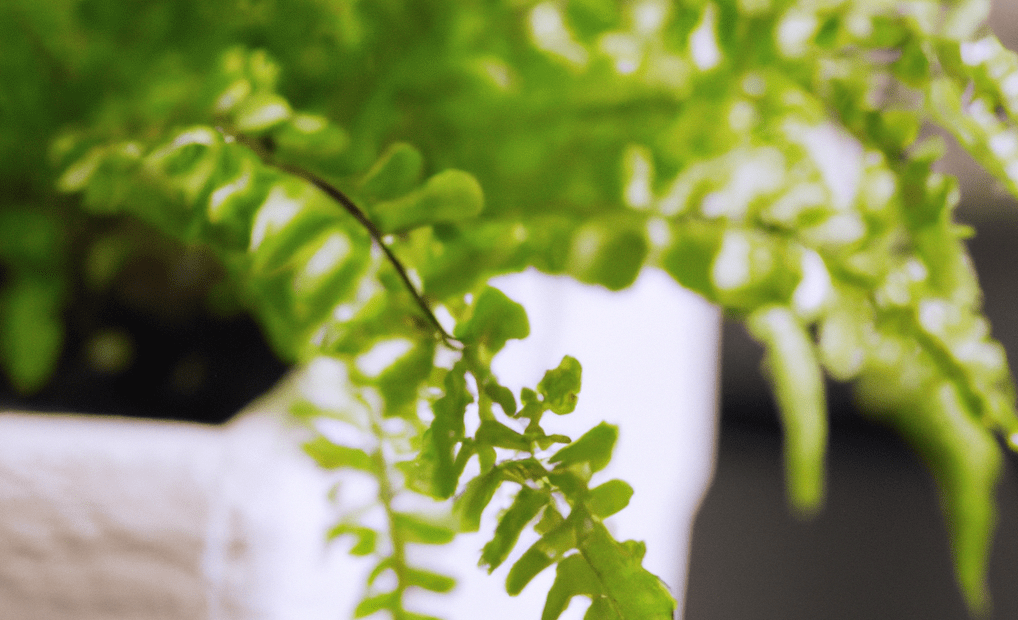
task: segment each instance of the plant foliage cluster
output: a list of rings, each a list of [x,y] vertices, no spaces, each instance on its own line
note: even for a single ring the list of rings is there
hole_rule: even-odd
[[[823,374],[856,384],[859,395],[926,458],[943,495],[959,582],[973,611],[986,609],[986,559],[994,525],[994,488],[1003,457],[996,437],[1015,438],[1014,389],[1003,350],[991,337],[964,239],[972,232],[952,220],[959,196],[956,180],[933,170],[945,147],[926,127],[947,130],[1010,192],[1018,196],[1018,61],[987,29],[988,0],[475,0],[136,0],[7,0],[0,9],[8,33],[0,40],[0,258],[8,275],[0,299],[0,358],[11,381],[28,393],[46,383],[62,348],[62,314],[79,286],[103,287],[131,252],[117,223],[130,216],[158,234],[214,252],[228,277],[211,304],[241,306],[258,318],[279,356],[298,364],[325,355],[345,365],[359,415],[297,403],[294,412],[311,426],[337,416],[371,439],[370,448],[343,445],[323,434],[306,446],[323,467],[359,469],[375,477],[388,522],[379,530],[350,517],[333,534],[354,537],[353,552],[379,557],[357,616],[386,611],[394,618],[421,618],[403,607],[408,588],[447,591],[453,582],[408,563],[406,545],[447,543],[457,530],[474,530],[498,486],[519,488],[480,558],[491,569],[506,561],[524,528],[536,529],[540,540],[516,558],[506,585],[512,595],[547,566],[558,570],[542,618],[556,619],[574,595],[592,599],[587,618],[669,618],[675,605],[658,579],[641,568],[642,544],[614,541],[601,521],[624,507],[633,491],[623,481],[590,482],[608,460],[617,430],[602,424],[577,439],[545,434],[541,416],[572,412],[580,386],[580,363],[568,357],[536,387],[514,394],[491,373],[491,360],[508,340],[527,337],[524,309],[485,283],[490,277],[531,267],[616,290],[629,286],[644,267],[657,267],[746,323],[768,351],[767,367],[781,410],[790,503],[806,515],[822,505],[826,431]],[[394,508],[403,492],[456,499],[454,528]],[[97,219],[111,223],[102,234],[83,239],[77,226]],[[368,368],[380,351],[397,351],[384,369]],[[385,573],[395,576],[395,588],[380,587]]]

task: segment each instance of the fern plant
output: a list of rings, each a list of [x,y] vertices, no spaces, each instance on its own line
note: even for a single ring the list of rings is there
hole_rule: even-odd
[[[1015,448],[1014,388],[1002,347],[991,338],[964,240],[972,231],[953,222],[958,182],[933,170],[945,147],[924,128],[949,131],[1010,192],[1018,197],[1018,59],[987,30],[987,0],[587,0],[454,2],[445,0],[137,2],[11,0],[0,7],[0,18],[16,32],[0,41],[5,125],[0,135],[0,256],[10,275],[0,298],[0,357],[12,382],[28,393],[46,383],[62,346],[61,314],[75,287],[74,250],[101,265],[102,239],[73,240],[75,218],[135,217],[154,232],[214,252],[228,276],[228,294],[257,318],[278,355],[299,365],[324,355],[345,366],[353,410],[334,411],[295,401],[293,414],[315,429],[323,419],[343,419],[370,447],[343,445],[323,433],[305,447],[323,467],[358,470],[375,477],[387,522],[379,528],[349,515],[332,532],[354,538],[353,553],[378,557],[357,614],[419,619],[404,603],[409,588],[446,592],[453,581],[409,562],[407,545],[448,543],[457,531],[476,530],[498,487],[516,490],[481,556],[488,569],[503,564],[527,527],[540,537],[515,560],[505,588],[514,595],[543,569],[557,570],[542,618],[554,620],[576,595],[591,599],[587,618],[671,618],[675,603],[660,581],[641,566],[642,543],[614,540],[602,520],[626,506],[633,491],[623,480],[593,481],[609,459],[618,430],[602,423],[576,439],[545,432],[542,417],[572,412],[581,386],[580,362],[568,356],[537,385],[514,394],[491,370],[492,359],[507,342],[529,334],[525,310],[485,282],[530,267],[620,291],[650,265],[746,322],[768,352],[767,370],[782,411],[789,503],[806,516],[822,507],[826,434],[823,375],[854,382],[861,398],[926,458],[943,495],[959,584],[973,613],[988,609],[985,576],[1003,437]],[[406,492],[452,501],[453,524],[397,509]],[[362,361],[378,350],[397,352],[382,371],[366,370]]]

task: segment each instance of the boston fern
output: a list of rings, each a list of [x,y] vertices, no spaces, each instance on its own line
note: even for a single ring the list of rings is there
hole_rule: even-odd
[[[293,414],[313,428],[338,419],[366,441],[344,446],[321,434],[305,448],[323,467],[365,471],[377,480],[385,527],[345,517],[331,535],[353,538],[352,553],[378,557],[357,616],[423,617],[403,608],[407,589],[450,590],[452,580],[409,563],[407,545],[448,543],[457,531],[473,531],[500,486],[516,493],[480,555],[487,569],[502,565],[528,527],[540,537],[514,561],[505,588],[513,595],[547,567],[558,571],[541,618],[557,619],[574,595],[592,599],[587,619],[670,619],[675,602],[659,580],[642,568],[643,543],[614,540],[602,521],[627,505],[633,490],[624,482],[593,477],[606,465],[619,430],[603,423],[576,439],[545,432],[542,418],[572,412],[581,386],[580,362],[568,356],[537,385],[514,394],[492,371],[491,361],[508,340],[528,336],[524,309],[486,282],[493,276],[533,268],[617,290],[630,286],[644,267],[658,267],[746,324],[767,349],[767,369],[781,407],[790,506],[807,516],[822,506],[826,423],[823,376],[854,382],[861,399],[926,459],[943,494],[959,583],[974,613],[988,608],[985,578],[1001,452],[997,437],[1018,438],[1013,386],[1002,347],[991,338],[964,239],[972,232],[951,219],[960,196],[955,178],[933,171],[945,148],[932,126],[952,134],[1011,194],[1018,195],[1018,60],[987,30],[988,0],[487,0],[164,0],[8,0],[0,8],[8,33],[0,39],[0,255],[9,275],[0,300],[0,355],[12,383],[29,393],[46,383],[62,347],[61,311],[75,287],[71,240],[96,257],[104,240],[75,238],[72,229],[85,218],[133,217],[159,234],[214,253],[228,275],[228,295],[256,317],[279,356],[300,365],[325,355],[346,367],[351,410],[336,411],[294,401]],[[408,492],[451,501],[455,520],[442,522],[397,509]],[[389,367],[370,373],[361,362],[378,349],[397,350]],[[382,573],[395,575],[395,587],[379,585]]]

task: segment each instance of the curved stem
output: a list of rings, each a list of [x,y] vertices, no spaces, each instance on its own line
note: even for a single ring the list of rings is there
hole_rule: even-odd
[[[301,167],[275,161],[268,149],[243,136],[235,136],[226,132],[222,128],[218,128],[221,133],[241,142],[253,150],[262,160],[267,165],[300,178],[311,184],[338,203],[361,224],[384,254],[413,298],[416,304],[436,330],[444,344],[454,349],[459,349],[456,339],[448,333],[440,323],[421,293],[412,282],[406,268],[384,241],[383,234],[361,209],[342,191],[321,177]]]

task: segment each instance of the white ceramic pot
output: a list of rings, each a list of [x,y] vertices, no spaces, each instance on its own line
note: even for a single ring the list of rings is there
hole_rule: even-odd
[[[342,618],[350,612],[362,590],[367,561],[347,558],[341,545],[323,545],[324,534],[337,513],[326,497],[331,481],[298,449],[302,438],[268,405],[257,405],[224,427],[79,416],[0,414],[0,594],[5,616],[22,620],[309,620]],[[714,455],[719,323],[718,312],[659,272],[646,271],[634,287],[618,294],[531,272],[496,279],[495,285],[528,308],[533,334],[526,342],[511,342],[495,362],[498,373],[510,387],[532,386],[568,352],[583,363],[583,387],[577,412],[552,420],[553,428],[575,437],[604,419],[620,426],[621,434],[614,461],[599,479],[624,478],[636,488],[631,505],[610,521],[617,537],[645,540],[649,546],[645,565],[664,579],[682,600],[692,518],[710,479]],[[421,562],[454,572],[461,582],[452,596],[420,597],[415,608],[453,620],[538,618],[554,571],[542,573],[519,597],[509,599],[502,588],[509,562],[491,577],[473,569],[487,534],[461,536],[450,548],[423,548]],[[577,599],[563,617],[581,618],[585,607]],[[484,517],[491,532],[497,511],[494,506]]]

